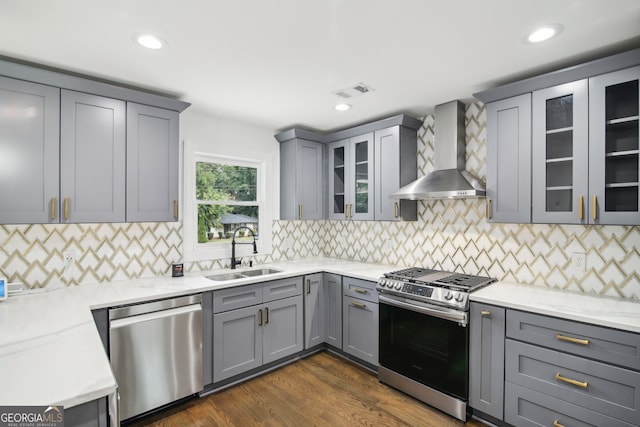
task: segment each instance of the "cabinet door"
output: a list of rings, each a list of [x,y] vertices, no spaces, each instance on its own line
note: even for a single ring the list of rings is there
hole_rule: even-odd
[[[264,327],[262,328],[263,336],[263,363],[269,363],[290,355],[294,354],[303,350],[304,346],[303,339],[303,301],[302,294],[298,296],[275,301],[264,305]]]
[[[127,103],[127,189],[126,220],[130,222],[155,221],[176,221],[178,217],[178,200],[179,116],[178,112],[132,103]]]
[[[532,219],[534,223],[573,223],[586,224],[588,220],[586,213],[588,197],[588,84],[586,79],[534,92],[532,100]]]
[[[471,302],[470,311],[470,330],[469,383],[470,393],[469,400],[470,406],[500,420],[503,420],[504,378],[504,350],[505,328],[505,308]]]
[[[58,209],[59,185],[59,106],[60,92],[57,88],[0,77],[0,111],[6,112],[0,115],[0,174],[3,183],[0,187],[0,223],[55,223],[59,221]]]
[[[373,365],[378,366],[378,304],[367,301],[354,298],[347,296],[343,296],[343,351]]]
[[[237,375],[262,365],[263,359],[263,327],[265,319],[265,313],[262,306],[251,306],[214,315],[213,342],[213,360],[214,364],[213,381],[217,382]]]
[[[589,79],[589,184],[590,194],[589,221],[595,224],[620,224],[633,225],[640,224],[639,143],[640,67],[635,67]]]
[[[524,94],[519,96],[498,101],[487,104],[487,213],[489,222],[531,223],[531,94]]]
[[[324,313],[325,325],[325,342],[339,349],[342,349],[342,276],[329,273],[324,273],[324,282],[323,287],[325,311]]]
[[[324,181],[324,167],[323,160],[324,144],[316,142],[302,140],[298,142],[296,161],[296,191],[298,219],[318,220],[324,218],[324,196],[325,192]]]
[[[351,195],[348,205],[347,212],[349,219],[362,220],[372,220],[374,216],[374,146],[373,133],[369,133],[364,135],[350,139],[350,160],[352,169],[349,177],[350,187],[349,191]]]
[[[60,170],[61,222],[125,222],[125,150],[126,134],[125,130],[126,110],[124,102],[112,99],[65,90],[61,90],[61,149]]]
[[[325,335],[325,295],[323,291],[323,273],[314,274],[306,276],[304,282],[304,301],[305,349],[307,349],[323,343]]]
[[[417,220],[416,200],[390,200],[389,195],[417,178],[417,151],[416,132],[397,126],[390,128],[375,132],[374,154],[375,162],[375,179],[374,183],[375,193],[374,199],[375,211],[374,216],[375,220]]]
[[[351,171],[349,159],[350,155],[349,144],[349,139],[334,142],[329,145],[329,192],[330,196],[329,201],[329,219],[348,219],[348,212],[347,205],[350,200],[350,186],[348,181]]]

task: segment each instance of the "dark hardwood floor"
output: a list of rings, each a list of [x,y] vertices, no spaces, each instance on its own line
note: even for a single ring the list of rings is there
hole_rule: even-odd
[[[483,427],[482,423],[473,420],[463,423],[379,382],[374,374],[329,352],[321,352],[223,391],[191,401],[138,421],[130,426],[239,426],[413,426],[436,427],[458,426]]]

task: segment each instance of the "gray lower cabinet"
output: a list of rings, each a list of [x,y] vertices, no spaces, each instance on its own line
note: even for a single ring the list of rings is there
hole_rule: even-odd
[[[52,87],[3,77],[0,77],[0,110],[12,114],[0,114],[0,150],[2,154],[2,169],[3,183],[0,187],[0,223],[56,223],[60,220],[57,209],[59,196],[59,129],[60,89]]]
[[[305,343],[305,349],[307,349],[322,344],[325,340],[325,299],[323,277],[323,273],[318,273],[306,276],[305,275],[303,289],[304,293]]]
[[[64,408],[64,425],[68,427],[108,427],[108,420],[107,397],[101,398],[69,408]]]
[[[126,107],[127,111],[126,202],[126,219],[130,222],[157,221],[178,221],[178,180],[179,158],[179,112],[129,102]]]
[[[472,302],[470,306],[470,310],[469,381],[469,403],[471,407],[500,420],[503,418],[504,384],[504,351],[505,329],[505,308]]]
[[[213,383],[232,377],[303,350],[303,311],[302,278],[299,277],[226,289],[213,292]]]
[[[487,174],[486,183],[487,213],[488,221],[493,222],[518,223],[531,223],[531,93],[493,102],[487,104]]]
[[[378,366],[378,299],[375,283],[343,276],[343,351],[356,357],[374,366]]]
[[[339,349],[343,349],[342,331],[343,327],[342,316],[342,276],[330,273],[324,273],[323,275],[324,313],[325,323],[324,321],[325,343]]]
[[[393,200],[388,196],[403,186],[408,184],[417,178],[417,136],[415,131],[402,126],[396,126],[374,132],[374,157],[375,161],[374,174],[374,219],[395,221],[404,220],[417,220],[417,202],[413,200]]]
[[[97,222],[125,222],[126,148],[126,102],[67,90],[61,90],[60,145],[60,174],[61,222],[70,223]]]
[[[280,171],[280,218],[284,220],[317,220],[325,218],[325,201],[326,196],[325,175],[325,155],[326,147],[323,143],[296,138],[280,142],[280,160],[281,164]]]

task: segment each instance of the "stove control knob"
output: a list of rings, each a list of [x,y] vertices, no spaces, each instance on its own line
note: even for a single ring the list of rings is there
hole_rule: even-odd
[[[402,288],[402,284],[401,282],[397,282],[394,287],[395,287],[396,290],[400,290]]]
[[[462,293],[458,293],[460,294],[456,295],[455,300],[455,301],[459,302],[462,302],[464,298],[464,297]]]
[[[447,291],[447,292],[444,296],[445,299],[447,300],[451,300],[453,297],[453,295],[451,291]]]
[[[390,280],[387,283],[387,287],[389,288],[393,288],[394,286],[394,282]]]

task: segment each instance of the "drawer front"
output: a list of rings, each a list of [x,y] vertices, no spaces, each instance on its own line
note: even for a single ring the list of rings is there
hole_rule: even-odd
[[[262,284],[255,284],[214,291],[213,296],[213,309],[214,313],[218,313],[230,310],[261,304],[263,300],[263,293]]]
[[[290,297],[295,296],[302,295],[302,291],[303,277],[293,277],[295,278],[282,279],[264,283],[263,286],[263,299],[265,303],[268,302]]]
[[[508,382],[505,385],[505,397],[504,406],[505,422],[515,426],[528,427],[551,426],[557,425],[570,427],[633,427],[633,425],[590,410],[523,387],[512,383]]]
[[[586,324],[513,310],[507,310],[507,336],[513,338],[535,344],[605,362],[631,368],[636,370],[640,369],[640,334],[633,333]]]
[[[378,294],[376,288],[376,282],[374,282],[343,276],[343,295],[377,303],[378,301]]]
[[[517,384],[594,411],[634,424],[640,424],[640,373],[567,354],[508,339],[505,343],[505,380]]]

